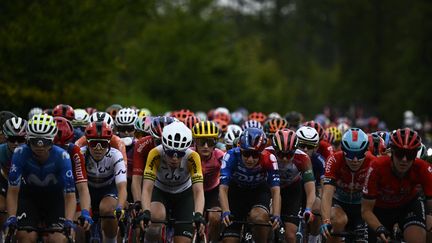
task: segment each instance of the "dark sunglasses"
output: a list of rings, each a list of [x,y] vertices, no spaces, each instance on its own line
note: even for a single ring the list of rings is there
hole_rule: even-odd
[[[244,157],[249,158],[251,155],[255,160],[257,157],[258,159],[261,154],[261,152],[253,150],[241,150],[241,153]]]
[[[295,150],[293,150],[291,151],[285,152],[281,151],[277,151],[276,154],[277,157],[282,158],[286,157],[286,158],[290,159],[294,156],[295,152]]]
[[[173,157],[181,158],[185,156],[186,152],[185,151],[169,150],[164,150],[164,151],[167,156],[172,158]]]
[[[303,149],[312,150],[316,148],[318,146],[314,145],[302,143],[299,143],[298,146],[298,148]]]
[[[90,146],[88,147],[95,148],[99,145],[102,149],[108,148],[110,144],[110,141],[109,140],[101,139],[90,139],[92,140],[88,140],[88,144]]]
[[[195,139],[195,142],[197,146],[204,146],[206,143],[208,147],[212,147],[216,145],[217,142],[216,141],[214,138],[198,138],[200,139]]]
[[[397,149],[393,148],[392,150],[392,154],[396,157],[400,159],[403,159],[403,157],[406,157],[407,160],[414,160],[416,158],[417,154],[417,150],[413,150]]]
[[[118,126],[117,129],[118,132],[131,132],[135,131],[135,127],[133,126]]]
[[[25,143],[26,140],[24,136],[9,136],[11,137],[7,137],[7,141],[11,143]]]
[[[29,138],[28,141],[29,144],[33,146],[43,147],[46,146],[51,146],[53,145],[53,141],[51,139],[41,138]]]
[[[357,160],[363,160],[365,157],[365,151],[361,151],[363,152],[344,152],[344,155],[346,159],[350,160],[354,160],[354,158],[357,158]]]

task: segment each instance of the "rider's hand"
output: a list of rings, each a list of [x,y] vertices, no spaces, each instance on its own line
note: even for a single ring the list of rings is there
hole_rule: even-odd
[[[314,217],[313,213],[312,213],[310,208],[305,208],[303,215],[303,217],[306,223],[307,224],[313,221],[314,219]]]
[[[72,220],[67,219],[67,220],[64,221],[63,226],[64,231],[69,233],[70,235],[70,230],[72,229],[76,229],[76,227]]]
[[[16,228],[17,224],[17,217],[15,216],[10,216],[6,221],[3,226],[3,230],[7,229],[8,228],[12,227]]]
[[[142,207],[141,205],[141,201],[136,201],[135,203],[134,201],[133,208],[135,210],[133,210],[136,216],[139,212],[140,212]]]
[[[329,219],[325,219],[327,220],[324,220],[324,222],[320,227],[320,234],[326,238],[326,239],[331,236],[331,231],[332,227],[331,223]]]
[[[227,228],[231,223],[230,217],[231,213],[230,211],[225,211],[227,212],[223,212],[221,216],[221,219],[223,223],[224,223]]]
[[[138,214],[137,220],[141,222],[142,220],[141,226],[143,230],[147,224],[148,225],[151,220],[151,214],[150,210],[144,210],[139,216]]]
[[[273,230],[278,229],[281,224],[281,220],[280,216],[276,215],[273,215],[271,218],[271,222]]]
[[[125,214],[125,213],[121,206],[117,206],[117,207],[114,212],[114,214],[116,218],[118,221],[123,219]]]
[[[205,228],[205,224],[206,224],[205,220],[203,216],[200,212],[194,212],[193,217],[193,221],[196,227],[197,226],[199,225],[199,229],[196,229],[201,233],[199,234],[203,235]]]
[[[389,232],[382,224],[381,226],[377,227],[375,231],[378,238],[380,238],[382,241],[387,242],[388,242],[390,234],[390,230]]]
[[[84,230],[89,230],[91,226],[94,222],[91,216],[90,215],[89,211],[85,209],[83,209],[82,208],[80,217],[83,218],[83,225],[82,225]]]

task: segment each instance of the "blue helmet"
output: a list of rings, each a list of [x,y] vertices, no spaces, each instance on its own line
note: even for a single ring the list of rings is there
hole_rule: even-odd
[[[389,148],[390,146],[390,132],[384,131],[383,131],[374,132],[377,134],[383,139],[385,144],[386,148]]]
[[[240,137],[240,147],[241,149],[250,150],[262,151],[265,147],[267,142],[267,139],[265,134],[263,130],[256,128],[246,128],[242,133]]]
[[[364,158],[364,153],[367,151],[368,147],[368,138],[367,134],[360,129],[358,128],[351,128],[347,131],[346,131],[342,138],[342,151],[346,152],[345,153],[345,156],[351,158],[357,157],[359,159]]]

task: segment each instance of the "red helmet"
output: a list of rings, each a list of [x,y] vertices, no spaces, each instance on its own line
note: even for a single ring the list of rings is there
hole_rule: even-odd
[[[384,155],[386,151],[386,148],[384,140],[378,134],[374,133],[372,134],[368,134],[368,149],[372,154],[376,156],[379,155]]]
[[[264,125],[264,131],[268,134],[273,134],[278,130],[285,128],[288,126],[288,122],[285,119],[281,118],[273,118],[267,120]]]
[[[320,140],[324,138],[325,134],[325,132],[321,124],[312,120],[310,121],[308,121],[303,124],[304,126],[308,126],[314,128],[315,128],[315,129],[318,133],[320,137]]]
[[[184,122],[187,127],[192,130],[192,129],[195,124],[200,122],[200,119],[196,116],[188,116],[185,120]]]
[[[421,139],[417,132],[409,128],[404,128],[402,129],[398,129],[392,132],[391,137],[391,147],[394,148],[409,150],[418,150],[421,146]]]
[[[106,139],[110,140],[112,137],[113,133],[111,128],[106,122],[100,121],[95,121],[97,122],[93,122],[88,125],[85,130],[85,135],[88,140],[91,139]]]
[[[225,121],[228,124],[230,124],[231,118],[229,114],[222,112],[215,112],[213,115],[213,119],[211,120],[216,120],[216,119]]]
[[[96,112],[97,112],[97,109],[92,107],[88,107],[84,109],[86,110],[85,111],[90,115],[91,115]]]
[[[176,111],[172,112],[171,116],[176,118],[181,121],[184,122],[187,117],[189,116],[193,116],[194,114],[194,112],[193,112],[188,109],[183,109]]]
[[[248,119],[251,120],[256,120],[260,122],[262,124],[266,121],[267,117],[264,113],[260,112],[251,112],[253,113],[249,114]]]
[[[218,126],[221,131],[222,132],[226,132],[229,124],[227,121],[219,118],[220,119],[214,119],[213,122],[217,123]]]
[[[287,152],[295,150],[297,148],[298,140],[297,136],[295,131],[289,129],[283,128],[285,129],[277,130],[272,138],[272,145],[273,147],[276,151]]]
[[[60,145],[64,145],[71,141],[74,137],[73,127],[70,121],[63,117],[54,117],[54,119],[56,123],[58,131],[55,137],[54,138],[54,144]]]
[[[57,117],[63,117],[70,121],[71,121],[75,118],[75,114],[74,110],[70,105],[60,104],[59,103],[52,111],[52,116]]]

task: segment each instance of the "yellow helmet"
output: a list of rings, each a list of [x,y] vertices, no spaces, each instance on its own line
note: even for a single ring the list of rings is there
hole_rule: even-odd
[[[340,143],[342,139],[342,132],[336,127],[330,127],[326,129],[328,143],[329,141],[331,144],[336,143]]]
[[[197,123],[193,126],[192,131],[193,138],[209,137],[218,138],[219,134],[219,129],[218,125],[214,122],[210,121],[202,121],[198,123]]]

